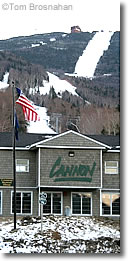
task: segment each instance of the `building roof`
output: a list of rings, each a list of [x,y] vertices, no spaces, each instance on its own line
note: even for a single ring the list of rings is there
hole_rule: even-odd
[[[52,137],[55,136],[57,136],[57,134],[52,134],[50,135],[46,134],[42,134],[24,133],[19,133],[19,139],[20,140],[16,141],[16,147],[21,147],[23,148],[47,139],[47,140]],[[90,138],[94,140],[102,143],[106,145],[114,148],[117,149],[120,144],[120,138],[119,136],[107,135],[85,135],[85,136]],[[8,147],[12,147],[12,133],[6,132],[0,132],[0,146],[1,148]]]
[[[41,134],[25,133],[19,133],[18,141],[16,141],[16,147],[25,147],[37,142],[42,141],[49,138],[49,137],[53,136],[53,134],[51,135],[45,134]],[[12,147],[12,133],[6,132],[0,132],[0,147]]]
[[[110,146],[117,148],[115,147],[120,146],[120,137],[119,135],[113,136],[115,135],[85,135],[88,136],[93,139],[109,146]]]

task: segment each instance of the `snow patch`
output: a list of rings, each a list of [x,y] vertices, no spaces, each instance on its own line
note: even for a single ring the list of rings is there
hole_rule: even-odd
[[[62,37],[66,37],[67,34],[62,34]]]
[[[62,80],[57,76],[49,72],[47,72],[49,77],[49,81],[44,80],[43,82],[43,86],[35,86],[35,88],[30,88],[29,90],[29,94],[33,94],[33,95],[39,91],[40,95],[44,95],[49,94],[51,88],[53,87],[58,97],[62,98],[62,93],[66,91],[68,91],[70,94],[78,96],[78,95],[76,92],[76,87],[75,87],[65,80]],[[35,106],[40,117],[40,121],[32,122],[32,120],[27,128],[27,132],[32,133],[40,133],[55,134],[55,132],[50,128],[49,124],[50,118],[47,114],[47,110],[45,107]]]
[[[32,44],[31,46],[32,48],[37,47],[41,46],[39,45],[41,44]]]
[[[5,72],[4,77],[3,75],[3,79],[4,80],[0,81],[0,90],[3,89],[7,89],[5,88],[9,87],[8,80],[9,76],[9,72]]]
[[[0,252],[3,253],[120,253],[120,249],[119,242],[120,236],[119,227],[112,225],[108,220],[106,226],[104,221],[98,221],[92,217],[80,217],[48,216],[43,216],[43,230],[41,235],[41,223],[40,219],[30,217],[29,221],[24,218],[21,221],[17,219],[17,230],[13,230],[13,223],[9,220],[6,222],[1,222],[0,227]]]
[[[40,45],[44,45],[48,44],[42,41],[40,41],[40,42],[35,44],[31,44],[31,46],[32,48],[42,46]]]
[[[43,83],[44,86],[37,86],[33,89],[34,88],[30,88],[29,92],[30,94],[34,94],[38,92],[39,90],[40,94],[40,95],[44,95],[49,94],[51,87],[53,87],[57,95],[57,96],[61,98],[62,97],[62,93],[66,91],[68,91],[70,94],[78,96],[78,94],[76,92],[76,87],[71,84],[67,81],[66,80],[62,80],[57,76],[49,72],[47,72],[49,77],[49,81],[44,80]]]
[[[44,83],[44,87],[42,88],[41,86],[40,91],[40,93],[44,95],[49,93],[51,87],[53,86],[54,89],[58,97],[62,97],[62,93],[66,91],[68,91],[70,94],[78,96],[78,94],[76,92],[76,87],[72,85],[68,82],[66,80],[62,80],[57,76],[51,73],[47,72],[49,77],[49,82],[45,81],[42,83]]]
[[[40,41],[41,46],[42,45],[45,45],[48,44],[42,41]]]
[[[56,38],[50,38],[50,40],[51,42],[56,41]]]
[[[48,134],[55,134],[56,132],[51,129],[49,125],[50,118],[47,114],[47,109],[44,107],[36,106],[34,105],[35,108],[37,112],[40,119],[40,121],[31,121],[29,122],[29,126],[27,128],[27,132],[29,133],[33,133]]]

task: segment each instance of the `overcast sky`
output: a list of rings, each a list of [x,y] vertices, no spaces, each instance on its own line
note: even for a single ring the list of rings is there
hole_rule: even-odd
[[[104,30],[120,31],[120,1],[116,0],[0,0],[0,39],[4,39],[15,36],[35,34],[37,33],[60,32],[70,32],[70,27],[74,25],[79,25],[83,31]],[[48,5],[57,5],[59,8],[59,10],[43,10],[48,9]],[[62,7],[67,6],[67,10],[60,10],[62,5]]]

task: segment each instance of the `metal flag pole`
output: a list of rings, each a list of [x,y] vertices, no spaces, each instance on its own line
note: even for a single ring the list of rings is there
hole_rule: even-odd
[[[14,213],[14,229],[16,229],[16,172],[15,157],[15,89],[14,82],[12,82],[12,96],[13,104],[12,102],[13,107],[12,112],[13,120],[12,135],[13,152],[13,180],[14,192],[13,197],[14,195],[13,199]]]

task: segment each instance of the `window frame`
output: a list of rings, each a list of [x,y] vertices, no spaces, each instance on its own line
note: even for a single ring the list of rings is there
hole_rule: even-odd
[[[110,160],[112,161],[108,160],[104,162],[104,164],[105,172],[104,170],[105,174],[112,175],[118,175],[119,171],[118,169],[119,163],[117,160],[112,160],[114,161]],[[112,166],[107,167],[106,164],[110,162],[114,163],[113,162],[115,163],[115,161],[117,166],[115,167],[110,167]],[[108,172],[107,173],[107,169],[115,169],[115,172],[110,171]]]
[[[71,192],[71,215],[76,216],[76,215],[81,216],[92,216],[92,192]],[[86,195],[84,194],[90,194],[91,195],[90,199],[91,199],[90,205],[91,203],[90,210],[90,214],[83,214],[82,211],[82,195]],[[74,214],[73,211],[73,194],[82,194],[80,195],[81,197],[81,212],[79,215],[78,213]]]
[[[29,171],[29,159],[16,159],[16,173],[28,173]],[[25,169],[27,166],[27,169],[23,171],[24,170],[20,170],[20,166],[19,164],[18,166],[17,161],[23,161],[21,160],[26,160],[27,162],[27,164],[23,165],[21,165],[22,168],[24,165]],[[19,167],[19,170],[17,170],[17,167]]]
[[[43,215],[51,215],[49,214],[54,215],[63,215],[63,192],[57,191],[51,191],[53,192],[49,191],[44,191],[48,194],[51,194],[51,212],[49,213],[44,213],[43,211]],[[53,194],[57,194],[57,193],[61,195],[61,213],[53,213]]]
[[[101,216],[111,217],[110,216],[114,217],[114,216],[118,217],[121,215],[119,214],[112,214],[112,196],[115,195],[119,195],[119,199],[120,197],[120,193],[118,192],[102,192],[101,195]],[[102,202],[103,204],[102,198],[103,194],[106,194],[110,195],[110,214],[103,214]]]
[[[17,213],[17,215],[32,215],[33,209],[33,192],[31,191],[16,191],[16,194],[19,193],[21,194],[21,208],[20,213]],[[23,195],[25,192],[26,194],[29,193],[31,194],[31,206],[30,209],[31,207],[31,212],[29,213],[23,213]],[[13,195],[14,191],[11,191],[11,214],[15,214],[12,212],[13,203],[12,200],[13,199]]]
[[[0,211],[0,215],[2,215],[2,209],[3,203],[2,205],[3,199],[3,194],[1,190],[0,189],[1,199]]]

